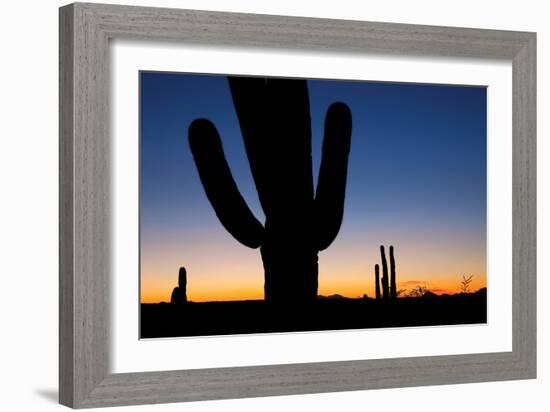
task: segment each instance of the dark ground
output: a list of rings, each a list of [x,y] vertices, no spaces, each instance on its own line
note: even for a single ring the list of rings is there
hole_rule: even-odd
[[[438,296],[434,295],[416,298],[399,298],[394,302],[377,301],[372,299],[318,299],[314,304],[295,306],[278,306],[261,301],[244,301],[191,303],[176,305],[164,303],[154,304],[141,304],[141,338],[218,335],[277,332],[311,331],[374,328],[467,324],[486,323],[486,291],[482,290],[476,293]]]

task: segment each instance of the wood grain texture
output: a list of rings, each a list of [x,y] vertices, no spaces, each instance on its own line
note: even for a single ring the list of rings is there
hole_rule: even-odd
[[[59,401],[64,404],[73,404],[74,359],[73,342],[74,335],[73,320],[73,249],[74,241],[73,234],[74,230],[73,221],[73,176],[73,116],[74,110],[73,87],[73,40],[74,20],[67,7],[60,13],[59,60],[60,64],[59,85],[59,131],[60,135],[59,148],[59,262],[60,269],[59,274]]]
[[[534,33],[274,16],[77,3],[60,8],[60,403],[76,408],[338,391],[533,378],[536,373],[536,37]],[[373,53],[505,59],[512,62],[513,68],[513,351],[500,353],[244,367],[122,374],[110,374],[109,369],[108,319],[109,273],[109,177],[108,94],[109,40],[116,38],[302,50],[323,50],[342,53]]]
[[[517,352],[523,366],[536,374],[536,185],[536,37],[532,36],[513,59],[513,201],[513,348],[513,352]]]

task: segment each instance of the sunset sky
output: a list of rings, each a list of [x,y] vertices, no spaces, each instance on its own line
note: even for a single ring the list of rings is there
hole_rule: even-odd
[[[318,174],[325,113],[331,103],[342,100],[351,108],[353,127],[343,225],[334,243],[319,255],[319,295],[339,294],[351,297],[374,296],[374,265],[380,262],[379,245],[395,245],[398,289],[409,289],[423,284],[436,293],[458,291],[462,275],[474,275],[471,290],[486,286],[486,88],[370,82],[317,80],[308,82],[311,109],[314,180]],[[207,118],[215,124],[221,136],[226,157],[241,192],[258,219],[263,222],[264,216],[258,200],[226,77],[220,76],[141,72],[140,78],[140,127],[141,131],[140,208],[141,303],[169,301],[172,289],[176,286],[179,266],[187,267],[187,297],[191,301],[263,299],[263,269],[259,251],[242,246],[222,227],[206,197],[189,148],[187,132],[190,123],[197,118]]]

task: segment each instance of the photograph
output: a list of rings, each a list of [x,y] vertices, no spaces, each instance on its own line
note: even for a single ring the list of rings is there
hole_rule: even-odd
[[[140,339],[153,338],[475,324],[487,323],[487,90],[485,86],[270,77],[141,71],[139,75],[140,133],[139,207],[140,249]]]

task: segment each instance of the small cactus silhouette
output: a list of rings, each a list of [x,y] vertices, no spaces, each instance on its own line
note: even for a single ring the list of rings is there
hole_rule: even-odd
[[[393,246],[390,246],[390,271],[388,277],[388,266],[384,246],[380,246],[380,250],[382,266],[382,276],[380,279],[379,270],[379,265],[375,264],[375,282],[376,298],[378,299],[390,300],[396,300],[398,293],[396,286],[396,276],[395,265],[394,250]],[[382,297],[380,297],[380,288],[382,288]]]
[[[344,103],[333,103],[326,113],[322,156],[317,187],[314,191],[312,167],[310,110],[307,84],[306,80],[236,77],[228,77],[229,84],[253,178],[266,219],[262,225],[252,213],[238,189],[224,155],[219,135],[214,125],[206,119],[196,119],[189,127],[189,144],[206,194],[220,222],[237,241],[251,248],[260,248],[265,277],[264,290],[265,300],[273,302],[302,302],[316,299],[318,286],[318,252],[327,248],[337,236],[342,222],[351,134],[351,113]]]
[[[377,264],[375,264],[375,290],[376,300],[380,300],[381,298],[380,288],[380,284],[379,265]]]
[[[186,269],[182,266],[179,270],[178,281],[178,286],[174,288],[171,297],[171,303],[176,304],[187,303],[186,289],[187,283]]]
[[[388,299],[390,298],[389,290],[388,269],[384,246],[380,246],[381,259],[382,263],[382,272],[383,272],[381,281],[382,283],[383,299],[387,300]]]
[[[389,253],[390,251],[390,297],[392,300],[397,298],[396,277],[395,265],[394,250],[393,246],[390,246]]]

